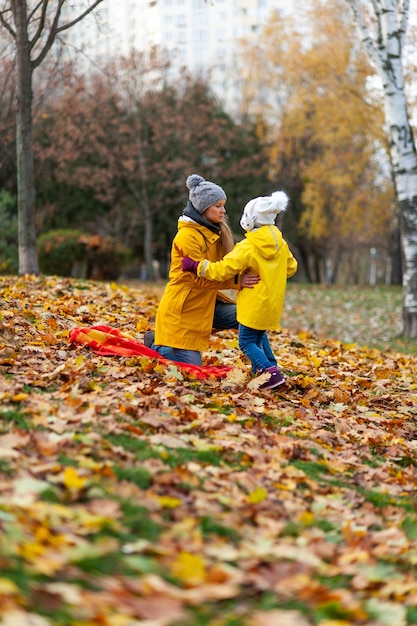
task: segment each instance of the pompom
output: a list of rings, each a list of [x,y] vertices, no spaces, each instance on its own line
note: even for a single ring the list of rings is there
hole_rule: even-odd
[[[289,200],[289,199],[286,193],[282,191],[276,191],[271,194],[271,204],[278,212],[282,212],[286,210]]]
[[[187,188],[190,190],[197,186],[206,180],[202,176],[195,174],[193,174],[187,177],[186,184]]]

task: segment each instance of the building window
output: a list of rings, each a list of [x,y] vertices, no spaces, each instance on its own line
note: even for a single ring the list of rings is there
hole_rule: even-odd
[[[200,29],[201,30],[197,30],[196,34],[197,36],[196,38],[199,43],[207,43],[209,38],[208,36],[208,32],[209,31]]]

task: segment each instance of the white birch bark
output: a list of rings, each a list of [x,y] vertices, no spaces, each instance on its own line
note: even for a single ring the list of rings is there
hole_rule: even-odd
[[[404,77],[402,61],[402,54],[407,27],[410,1],[408,0],[345,0],[351,7],[369,57],[376,69],[383,85],[385,116],[396,196],[401,218],[401,237],[403,270],[403,334],[407,337],[417,337],[417,153],[409,118],[404,87]]]

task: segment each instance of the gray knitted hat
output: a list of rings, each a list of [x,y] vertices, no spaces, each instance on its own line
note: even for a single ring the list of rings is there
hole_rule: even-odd
[[[187,177],[186,184],[187,187],[190,191],[189,196],[189,200],[200,215],[202,215],[206,209],[221,200],[227,198],[225,191],[219,186],[213,182],[207,181],[201,176],[196,174],[193,174]]]

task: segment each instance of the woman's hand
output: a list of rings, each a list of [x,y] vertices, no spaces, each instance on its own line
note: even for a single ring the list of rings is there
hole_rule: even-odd
[[[252,288],[259,282],[260,278],[259,274],[254,273],[249,269],[247,269],[241,274],[240,281],[241,288]]]

